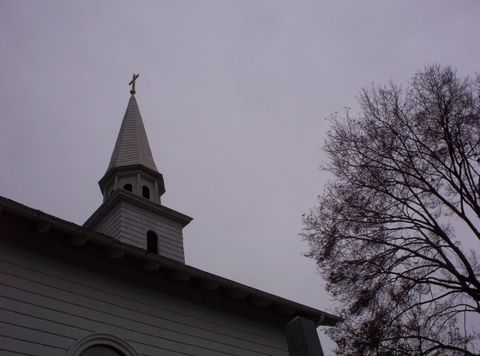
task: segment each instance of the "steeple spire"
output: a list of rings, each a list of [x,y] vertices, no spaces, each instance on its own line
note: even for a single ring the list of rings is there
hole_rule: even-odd
[[[158,172],[154,161],[143,122],[135,96],[132,94],[129,100],[127,107],[121,126],[115,145],[108,168],[109,170],[115,167],[117,167],[140,164],[154,171]]]
[[[148,199],[156,203],[160,203],[160,197],[165,191],[163,176],[158,171],[154,161],[141,115],[135,96],[135,81],[140,75],[134,74],[130,85],[132,85],[131,95],[127,107],[107,170],[104,176],[100,179],[99,184],[104,196],[104,201],[108,199],[116,190],[123,189]]]

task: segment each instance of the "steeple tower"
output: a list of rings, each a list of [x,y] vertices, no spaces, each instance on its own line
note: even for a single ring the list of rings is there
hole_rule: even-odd
[[[165,256],[184,263],[183,237],[182,230],[192,219],[185,215],[161,205],[161,197],[165,192],[163,176],[158,171],[154,161],[138,105],[135,96],[135,81],[139,74],[133,76],[131,94],[110,161],[106,173],[98,182],[103,195],[103,203],[86,222],[84,226],[117,238],[121,241],[144,249],[148,252]]]
[[[127,107],[109,164],[105,175],[100,179],[99,183],[105,201],[115,190],[121,188],[143,197],[151,200],[157,203],[161,203],[160,197],[165,191],[163,176],[157,170],[151,151],[142,119],[135,96],[132,94],[129,100]]]

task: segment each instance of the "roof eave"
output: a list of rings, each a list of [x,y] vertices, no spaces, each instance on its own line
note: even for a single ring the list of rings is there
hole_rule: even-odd
[[[307,318],[311,320],[318,326],[333,326],[343,320],[339,317],[286,299],[277,296],[230,280],[165,257],[151,254],[146,254],[144,250],[121,242],[111,237],[56,217],[42,212],[6,198],[0,196],[0,213],[3,209],[8,212],[45,226],[49,229],[53,229],[61,231],[84,243],[90,243],[105,246],[109,248],[113,247],[132,257],[143,261],[149,262],[159,268],[165,268],[194,277],[206,282],[220,285],[229,290],[238,292],[248,297],[266,301],[278,312],[282,314],[294,316],[299,315]]]
[[[89,229],[93,228],[97,222],[115,206],[121,201],[125,201],[156,213],[171,220],[178,222],[183,228],[193,220],[193,218],[177,211],[144,198],[127,191],[120,189],[118,189],[96,210],[84,224],[83,227]]]

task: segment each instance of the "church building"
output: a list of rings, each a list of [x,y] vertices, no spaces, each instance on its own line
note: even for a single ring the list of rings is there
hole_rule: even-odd
[[[163,205],[161,197],[166,192],[163,178],[154,161],[135,95],[135,75],[131,83],[132,88],[127,107],[106,173],[99,181],[103,202],[82,227],[0,196],[0,355],[76,356],[207,355],[267,355],[318,356],[323,354],[316,330],[317,326],[334,326],[340,319],[335,316],[198,269],[185,263],[182,229],[193,219]]]

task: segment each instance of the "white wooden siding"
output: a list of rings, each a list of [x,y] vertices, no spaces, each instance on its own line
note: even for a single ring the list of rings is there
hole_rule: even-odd
[[[95,274],[87,270],[80,270],[40,256],[28,254],[0,245],[0,355],[64,355],[75,341],[94,332],[112,333],[128,342],[140,355],[243,355],[288,355],[285,335],[282,329],[254,322],[245,318],[226,314],[192,302],[179,300],[166,294],[151,291]]]
[[[120,205],[115,205],[101,221],[96,225],[95,230],[105,234],[112,237],[118,238],[120,231]]]
[[[184,254],[182,228],[181,224],[127,202],[122,201],[113,208],[98,224],[94,229],[100,232],[118,239],[123,242],[146,250],[146,235],[149,230],[154,231],[158,237],[158,254],[184,263],[185,259]]]

